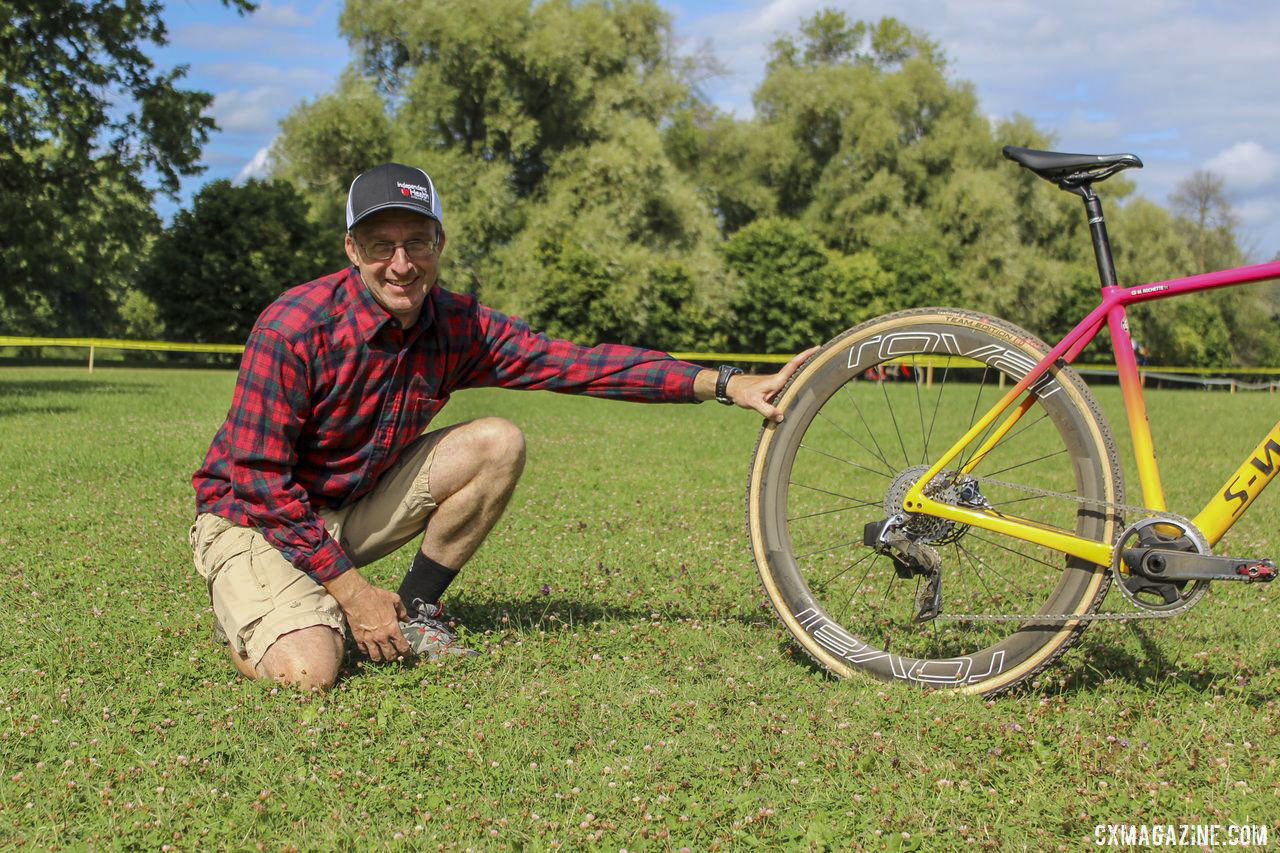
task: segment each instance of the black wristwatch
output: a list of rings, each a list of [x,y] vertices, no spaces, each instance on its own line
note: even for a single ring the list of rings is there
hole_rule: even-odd
[[[727,386],[731,377],[742,374],[743,370],[734,366],[726,365],[721,365],[718,370],[718,376],[715,387],[715,397],[718,402],[727,405],[732,405],[733,401],[727,396]]]

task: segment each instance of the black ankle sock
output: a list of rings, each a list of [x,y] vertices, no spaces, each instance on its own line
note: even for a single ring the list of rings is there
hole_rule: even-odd
[[[414,599],[421,599],[424,603],[436,604],[449,585],[459,573],[459,570],[449,568],[425,556],[419,551],[416,555],[409,570],[398,589],[398,594],[406,607],[410,607]]]

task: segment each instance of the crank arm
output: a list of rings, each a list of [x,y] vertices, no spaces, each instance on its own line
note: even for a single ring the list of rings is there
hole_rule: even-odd
[[[1132,573],[1151,580],[1164,582],[1208,580],[1221,580],[1251,582],[1269,582],[1276,578],[1276,566],[1272,560],[1264,560],[1199,554],[1189,552],[1140,547],[1125,550],[1123,554],[1124,562]]]

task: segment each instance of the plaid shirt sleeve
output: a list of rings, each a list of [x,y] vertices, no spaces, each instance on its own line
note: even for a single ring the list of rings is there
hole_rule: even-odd
[[[309,413],[309,374],[305,365],[283,337],[270,329],[255,328],[249,337],[236,386],[229,423],[231,483],[233,493],[267,541],[295,565],[319,582],[330,580],[353,567],[349,558],[328,532],[312,508],[306,492],[291,475],[298,459],[295,444]]]
[[[589,348],[532,331],[524,321],[473,303],[471,346],[462,386],[492,385],[531,390],[546,390],[641,402],[697,402],[694,392],[694,377],[703,369],[690,363],[677,360],[662,352],[620,345],[604,344]]]

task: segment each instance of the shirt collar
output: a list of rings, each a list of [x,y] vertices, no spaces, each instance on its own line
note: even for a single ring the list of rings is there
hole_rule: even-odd
[[[392,318],[376,301],[360,276],[356,266],[348,267],[348,274],[344,286],[348,299],[344,309],[351,317],[362,340],[367,344],[385,323],[389,322]]]
[[[349,269],[345,286],[349,299],[347,310],[351,315],[362,340],[367,343],[388,323],[395,321],[392,317],[375,299],[361,277],[357,268],[353,265]],[[430,327],[435,319],[434,301],[435,288],[428,292],[415,326],[424,330]],[[405,330],[409,334],[413,330]]]

